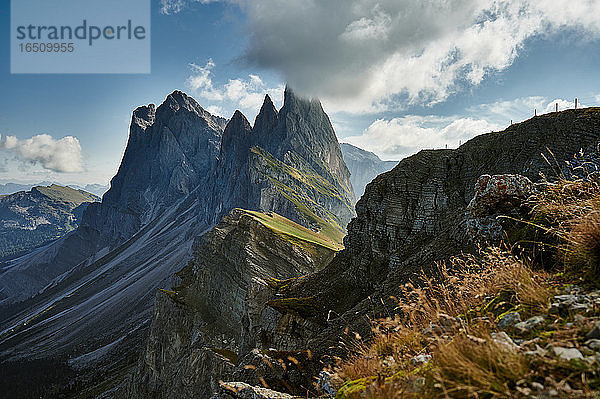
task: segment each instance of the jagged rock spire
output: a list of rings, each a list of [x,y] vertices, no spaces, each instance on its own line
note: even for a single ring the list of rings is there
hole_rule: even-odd
[[[277,124],[278,118],[278,112],[273,103],[268,93],[265,97],[263,104],[260,111],[255,120],[254,131],[256,132],[258,145],[263,146],[265,141],[268,140]]]
[[[233,155],[240,155],[247,151],[251,144],[252,138],[252,128],[246,117],[237,109],[225,128],[223,135],[221,147],[221,159],[229,158]]]

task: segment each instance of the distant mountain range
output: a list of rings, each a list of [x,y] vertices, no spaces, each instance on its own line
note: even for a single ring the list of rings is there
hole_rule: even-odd
[[[63,236],[79,226],[83,212],[90,203],[100,201],[100,197],[82,190],[78,190],[53,184],[46,187],[42,186],[33,187],[30,191],[22,191],[12,194],[0,196],[0,260],[18,256]]]
[[[4,184],[0,184],[0,195],[4,195],[16,193],[20,191],[30,191],[33,187],[42,186],[48,186],[56,183],[51,182],[47,181],[43,181],[35,184],[31,184],[15,183],[9,182]],[[89,193],[95,194],[100,197],[109,189],[109,185],[92,184],[88,184],[84,186],[76,185],[69,185],[67,186],[79,190],[83,190]]]
[[[398,164],[398,161],[383,161],[375,154],[347,143],[341,143],[340,146],[344,160],[351,174],[351,181],[357,201],[364,193],[366,185],[379,175],[390,170]]]

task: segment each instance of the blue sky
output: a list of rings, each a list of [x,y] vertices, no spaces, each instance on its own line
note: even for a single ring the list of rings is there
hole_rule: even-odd
[[[284,82],[290,82],[300,93],[321,98],[340,139],[374,151],[384,159],[398,159],[422,148],[454,147],[477,134],[506,127],[510,120],[519,121],[550,109],[557,100],[563,109],[577,96],[584,105],[600,105],[600,11],[598,1],[569,2],[557,0],[552,7],[538,1],[495,2],[480,0],[449,1],[462,6],[440,12],[435,1],[425,2],[431,7],[419,7],[408,1],[343,0],[329,2],[258,0],[250,1],[152,0],[152,72],[148,75],[11,75],[9,49],[10,3],[3,0],[0,6],[0,88],[0,141],[0,181],[35,181],[49,180],[65,183],[107,183],[118,167],[126,142],[131,111],[139,105],[161,102],[175,88],[188,92],[210,111],[228,117],[239,107],[252,121],[265,93],[269,93],[280,106]],[[21,145],[38,135],[45,135],[43,143],[59,153],[54,163],[44,162],[7,144],[7,137]],[[55,165],[63,161],[79,163],[81,167],[69,169]],[[71,135],[78,143],[61,139]]]

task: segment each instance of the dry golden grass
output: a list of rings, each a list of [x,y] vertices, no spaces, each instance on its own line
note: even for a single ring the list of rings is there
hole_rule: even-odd
[[[404,323],[417,327],[423,327],[443,314],[452,316],[465,315],[471,310],[481,305],[487,298],[494,297],[501,293],[510,292],[514,302],[533,310],[547,307],[550,292],[546,283],[551,277],[545,272],[534,272],[520,259],[506,251],[499,248],[489,248],[477,257],[469,255],[451,260],[449,265],[443,264],[439,266],[439,278],[432,278],[423,274],[420,279],[418,288],[410,284],[405,288],[403,298],[398,307],[406,317]]]
[[[553,184],[549,184],[529,201],[532,208],[529,221],[525,221],[529,226],[529,230],[534,232],[535,238],[532,240],[536,251],[551,253],[554,259],[553,266],[563,268],[568,273],[582,277],[597,277],[600,273],[600,183],[595,179],[572,181],[562,179]]]
[[[486,324],[469,320],[475,316],[484,317],[488,311],[486,305],[507,291],[511,293],[511,306],[516,306],[533,311],[546,308],[551,292],[546,282],[550,277],[543,272],[534,272],[518,258],[499,248],[490,248],[477,257],[469,256],[452,260],[449,265],[441,264],[435,279],[423,274],[415,285],[407,284],[403,289],[403,293],[398,299],[398,316],[379,321],[374,327],[374,337],[370,343],[357,343],[354,356],[337,366],[337,377],[347,382],[342,397],[352,398],[367,389],[366,397],[389,398],[414,397],[415,393],[414,385],[416,380],[427,380],[431,389],[420,388],[418,397],[437,397],[445,392],[452,392],[451,397],[471,397],[492,392],[500,398],[508,391],[507,385],[524,373],[525,363],[521,357],[507,351],[491,339]],[[433,356],[432,362],[425,367],[412,361],[413,357],[427,353]]]
[[[578,220],[569,231],[565,232],[566,240],[566,244],[563,249],[566,266],[572,270],[583,272],[593,278],[600,276],[600,211],[595,211]]]
[[[440,346],[433,354],[435,367],[431,369],[430,375],[435,384],[432,389],[427,390],[425,395],[432,397],[470,398],[477,397],[511,397],[517,381],[523,377],[528,369],[528,364],[523,355],[509,350],[492,339],[488,332],[481,332],[475,337],[468,335],[458,335],[449,342]]]

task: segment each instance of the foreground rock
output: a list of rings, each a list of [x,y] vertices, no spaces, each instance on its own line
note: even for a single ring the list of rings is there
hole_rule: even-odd
[[[220,392],[213,395],[210,399],[293,399],[293,396],[264,388],[254,387],[244,383],[236,382],[230,382],[228,383],[221,383]]]

